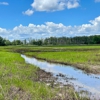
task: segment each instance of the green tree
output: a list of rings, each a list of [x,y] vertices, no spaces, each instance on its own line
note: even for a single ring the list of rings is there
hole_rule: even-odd
[[[1,36],[0,38],[0,46],[4,46],[5,45],[5,41]]]

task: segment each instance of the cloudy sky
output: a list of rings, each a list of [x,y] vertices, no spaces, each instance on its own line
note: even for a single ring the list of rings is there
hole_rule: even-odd
[[[85,35],[86,36],[91,35],[95,35],[99,34],[100,36],[100,0],[4,0],[0,0],[0,36],[1,36],[10,40],[19,39],[36,38],[34,39],[43,38],[54,36],[58,37],[65,36],[70,37],[77,36],[81,36]]]

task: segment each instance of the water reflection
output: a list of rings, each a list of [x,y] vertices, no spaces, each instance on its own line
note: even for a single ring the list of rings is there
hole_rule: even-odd
[[[45,61],[41,61],[34,58],[30,58],[24,55],[21,55],[25,60],[27,63],[33,64],[41,68],[42,69],[43,69],[48,72],[52,72],[54,75],[58,75],[56,74],[61,73],[65,75],[70,79],[68,83],[73,84],[75,88],[79,87],[83,87],[81,88],[87,90],[96,96],[99,96],[100,92],[100,75],[95,75],[93,74],[89,75],[85,73],[81,70],[74,68],[75,67],[59,64],[49,63]],[[76,80],[71,80],[73,78]]]

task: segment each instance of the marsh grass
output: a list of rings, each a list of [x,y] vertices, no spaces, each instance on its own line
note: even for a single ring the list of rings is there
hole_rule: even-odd
[[[12,46],[8,47],[0,47],[0,100],[87,100],[89,99],[84,97],[84,98],[79,96],[79,94],[69,87],[69,86],[65,88],[65,87],[60,89],[59,86],[56,88],[52,87],[52,85],[51,86],[47,86],[45,82],[36,81],[39,76],[36,74],[38,69],[38,67],[28,64],[26,64],[23,58],[22,59],[19,53],[12,53],[15,52],[21,52],[27,54],[25,55],[33,56],[47,60],[52,62],[53,61],[60,63],[72,64],[73,65],[80,64],[85,65],[86,70],[89,69],[90,71],[90,66],[87,65],[94,64],[99,65],[99,53],[100,55],[99,51],[100,47],[96,47],[96,49],[93,47],[89,47],[89,49],[87,49],[87,46],[82,48],[78,47],[80,46],[74,47],[51,47],[32,47],[32,46],[25,48],[27,47],[16,46],[18,47]],[[54,83],[50,83],[52,84]]]
[[[52,98],[53,94],[54,96],[53,90],[51,93],[51,88],[47,87],[45,84],[37,82],[36,83],[33,79],[37,77],[36,74],[35,74],[38,68],[32,65],[28,64],[26,64],[23,58],[21,58],[20,54],[8,52],[0,52],[0,100],[46,100],[48,98]],[[24,95],[21,95],[22,94]]]
[[[29,56],[33,56],[37,58],[46,60],[52,62],[60,63],[65,64],[72,65],[81,69],[85,70],[86,72],[99,73],[100,73],[100,50],[98,50],[94,48],[96,50],[92,50],[93,48],[89,50],[84,51],[86,50],[78,51],[79,50],[74,51],[76,50],[69,50],[62,52],[63,51],[58,52],[60,51],[56,52],[26,52],[25,54]]]

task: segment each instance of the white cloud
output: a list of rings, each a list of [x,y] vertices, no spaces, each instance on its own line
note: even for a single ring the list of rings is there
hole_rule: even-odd
[[[32,10],[28,9],[27,11],[23,12],[22,13],[26,15],[30,16],[35,12]]]
[[[0,28],[0,33],[4,33],[8,31],[7,30],[2,28]]]
[[[9,5],[9,3],[5,2],[0,2],[0,5]]]
[[[76,0],[72,1],[74,2],[68,1],[67,5],[66,3],[68,9],[75,8],[76,8],[80,5],[79,4]]]
[[[95,2],[100,2],[100,0],[95,0]]]
[[[63,10],[67,8],[68,9],[76,8],[79,7],[79,0],[34,0],[32,4],[31,3],[32,9],[32,10],[29,10],[29,9],[23,13],[27,15],[32,15],[34,11],[43,11],[50,12]],[[29,14],[30,12],[31,11],[31,14]]]
[[[14,39],[26,39],[31,37],[32,38],[44,38],[52,36],[60,37],[63,36],[71,37],[69,36],[81,36],[86,35],[86,36],[90,35],[94,35],[99,34],[100,36],[100,16],[96,18],[93,20],[88,21],[91,23],[87,24],[83,24],[79,26],[66,26],[61,23],[57,24],[52,22],[46,22],[45,24],[37,25],[31,23],[27,26],[20,25],[15,27],[11,30],[3,29],[5,28],[0,28],[0,36],[8,38],[11,40]]]
[[[79,4],[78,0],[34,0],[34,1],[31,5],[33,8],[34,9],[37,11],[56,11],[63,10],[67,8],[69,9],[73,8],[77,8],[79,5]]]

